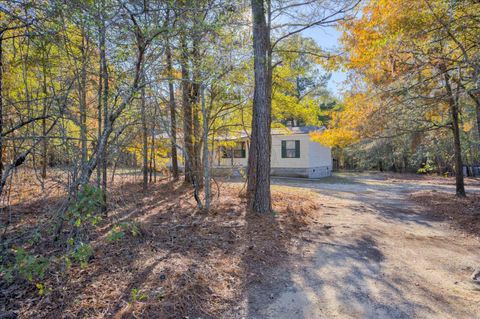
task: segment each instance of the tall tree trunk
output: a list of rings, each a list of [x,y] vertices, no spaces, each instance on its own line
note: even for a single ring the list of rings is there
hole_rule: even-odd
[[[3,40],[4,30],[0,30],[0,179],[4,178],[3,177]]]
[[[200,91],[200,76],[198,68],[200,59],[198,47],[199,41],[195,34],[192,44],[192,54],[191,52],[193,69],[192,74],[192,82],[190,94],[190,99],[192,107],[193,115],[193,154],[192,165],[194,174],[199,187],[203,187],[203,177],[201,160],[202,144],[201,130],[202,132],[199,114],[201,112],[199,103]]]
[[[271,115],[271,99],[269,96],[271,93],[271,70],[269,54],[270,48],[269,32],[265,16],[265,4],[263,0],[251,0],[252,13],[253,19],[253,38],[255,83],[254,92],[252,126],[251,141],[250,145],[248,175],[248,185],[247,189],[250,207],[254,212],[265,213],[271,211],[270,176],[270,165],[271,143],[270,129]]]
[[[86,34],[84,28],[82,31],[82,44],[81,48],[82,54],[82,63],[80,73],[79,97],[80,117],[80,127],[81,149],[81,169],[82,171],[86,169],[87,162],[88,158],[87,141],[87,125],[86,123],[87,115],[87,63],[88,55]]]
[[[106,151],[109,133],[104,141],[105,145],[101,148],[101,139],[105,137],[105,132],[111,129],[109,119],[108,105],[109,89],[109,76],[106,55],[106,31],[105,20],[104,3],[102,0],[102,17],[100,37],[100,57],[102,68],[101,67],[102,72],[103,92],[102,96],[103,100],[103,128],[98,147],[99,156],[97,165],[101,165],[102,173],[102,192],[104,205],[102,209],[105,214],[107,211],[107,168],[108,160]],[[140,67],[137,65],[137,73]]]
[[[173,177],[176,181],[179,175],[178,170],[177,148],[176,147],[177,142],[176,131],[176,117],[175,96],[173,80],[173,72],[171,50],[170,45],[167,40],[166,46],[166,50],[167,70],[169,79],[168,83],[169,93],[169,103],[170,119],[171,141],[171,150],[172,170]]]
[[[476,114],[477,130],[479,141],[480,139],[480,96],[479,98],[475,99],[476,107]],[[480,151],[480,141],[479,143],[479,153]]]
[[[458,101],[455,97],[451,85],[450,76],[444,65],[441,69],[443,73],[444,81],[445,88],[447,92],[448,102],[451,115],[453,136],[454,138],[454,150],[455,164],[456,186],[456,195],[460,197],[465,197],[466,195],[464,184],[463,165],[461,150],[460,132],[459,123],[459,116]]]
[[[106,170],[106,149],[108,144],[108,140],[113,130],[113,126],[115,122],[125,109],[131,102],[136,92],[138,92],[141,73],[146,46],[145,42],[137,41],[138,56],[135,67],[135,73],[133,82],[127,94],[122,100],[118,107],[108,114],[107,104],[105,100],[108,98],[108,70],[106,66],[105,51],[100,51],[103,62],[104,80],[104,122],[102,134],[97,145],[97,152],[89,160],[86,168],[81,174],[69,187],[69,195],[68,202],[59,213],[59,222],[55,231],[55,241],[61,232],[65,219],[65,213],[74,199],[74,195],[77,191],[79,186],[87,184],[94,170],[99,163],[100,158],[99,154],[103,154],[102,158],[104,167],[102,185],[105,189],[103,193],[104,199],[106,200],[106,186],[107,181]],[[0,195],[4,184],[5,176],[3,176],[0,185]],[[104,42],[105,37],[102,37]],[[105,204],[104,208],[107,208]]]
[[[192,107],[190,97],[191,84],[189,76],[188,65],[188,54],[187,50],[186,39],[182,36],[181,43],[181,62],[182,84],[182,94],[183,120],[184,146],[184,156],[185,178],[186,183],[193,183],[193,165],[192,161],[194,152],[193,145],[192,115]]]
[[[193,84],[193,88],[192,90],[195,94],[192,98],[193,123],[193,163],[192,168],[195,175],[196,180],[200,188],[203,184],[203,178],[201,160],[202,140],[201,127],[199,113],[198,93],[199,89],[197,84]]]
[[[480,89],[477,89],[476,92],[467,91],[467,93],[475,103],[476,117],[476,121],[477,131],[479,142],[477,145],[477,149],[480,155]]]
[[[47,66],[46,64],[48,59],[48,55],[43,55],[42,60],[42,86],[43,100],[42,117],[43,117],[41,125],[42,125],[42,142],[41,155],[42,159],[41,176],[44,181],[47,176],[47,166],[48,160],[47,158],[48,140],[46,136],[47,127],[46,118],[48,110],[47,95],[48,94],[47,89]],[[43,49],[44,53],[46,54],[47,50],[44,46]],[[44,186],[42,182],[42,187]]]
[[[203,172],[204,186],[205,204],[205,208],[208,212],[210,205],[210,180],[209,163],[208,140],[208,135],[209,131],[208,124],[208,116],[205,103],[205,88],[202,84],[201,89],[201,106],[203,122]]]
[[[476,107],[476,113],[477,131],[478,135],[477,137],[479,141],[478,146],[478,152],[480,156],[480,97],[479,97],[475,99]],[[480,96],[480,93],[476,93],[479,94]]]
[[[145,78],[143,73],[142,78],[142,82],[143,82],[141,90],[141,110],[142,132],[142,145],[143,143],[142,151],[143,163],[142,167],[143,177],[143,190],[146,190],[148,187],[148,135],[146,115],[145,94]]]
[[[151,138],[150,153],[149,172],[149,183],[152,184],[153,182],[154,167],[155,145],[155,130],[153,126],[152,131]]]
[[[99,60],[99,69],[98,92],[98,96],[97,119],[97,144],[102,134],[102,117],[103,85],[103,68],[102,64],[103,62],[101,57]],[[101,165],[97,165],[96,170],[97,183],[97,187],[99,188],[101,187],[102,173]],[[99,44],[100,49],[104,45],[100,39]],[[100,33],[102,33],[102,27],[100,27]],[[99,158],[101,158],[101,154],[99,154]]]

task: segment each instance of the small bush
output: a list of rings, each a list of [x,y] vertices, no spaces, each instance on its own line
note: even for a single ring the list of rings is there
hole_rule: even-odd
[[[119,227],[129,234],[134,237],[141,235],[141,231],[139,223],[134,221],[127,221],[129,222],[124,222],[119,224]]]
[[[38,283],[34,286],[36,286],[38,295],[41,296],[47,295],[46,294],[51,292],[52,290],[51,288],[47,288],[44,283]]]
[[[69,215],[71,222],[75,227],[79,228],[85,223],[89,223],[95,225],[101,220],[101,216],[98,215],[98,211],[104,204],[103,197],[103,193],[101,189],[91,185],[86,184],[88,185],[84,185],[79,193],[76,201],[71,207],[69,211]]]
[[[118,226],[114,226],[107,235],[107,241],[110,242],[115,242],[124,238],[125,234],[125,232],[121,230],[122,229]]]
[[[0,272],[5,280],[10,283],[14,278],[16,276],[31,282],[34,280],[43,279],[45,273],[48,268],[49,264],[49,260],[44,257],[39,257],[29,254],[24,248],[19,248],[13,251],[15,257],[14,262],[9,264],[0,266]]]
[[[434,165],[431,161],[427,161],[427,162],[422,164],[422,167],[417,170],[417,173],[422,174],[429,174],[435,171],[436,169]]]
[[[112,242],[114,242],[123,239],[127,234],[136,237],[141,235],[141,231],[140,226],[137,222],[131,221],[127,221],[129,222],[123,222],[113,227],[110,231],[107,236],[107,241]]]
[[[94,253],[94,251],[92,247],[88,244],[86,244],[82,242],[80,242],[74,249],[66,258],[67,267],[71,267],[71,262],[70,258],[71,258],[75,261],[80,264],[81,268],[86,268],[88,265],[89,260],[90,260]]]

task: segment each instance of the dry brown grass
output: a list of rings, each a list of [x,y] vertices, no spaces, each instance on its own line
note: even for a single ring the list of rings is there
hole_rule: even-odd
[[[453,226],[467,234],[480,238],[480,193],[469,193],[466,198],[460,198],[451,193],[427,191],[411,194],[411,198],[427,212],[436,216],[449,220]]]
[[[307,194],[294,192],[287,188],[274,188],[273,197],[275,214],[262,216],[247,213],[245,199],[241,196],[242,188],[240,184],[224,183],[220,184],[221,195],[216,197],[211,212],[198,211],[192,198],[192,190],[180,182],[163,181],[154,185],[144,194],[135,179],[122,178],[118,180],[110,195],[111,205],[109,216],[96,227],[88,230],[88,236],[96,253],[86,269],[81,269],[78,265],[66,270],[61,261],[55,262],[43,282],[51,291],[40,297],[33,283],[17,280],[11,285],[1,282],[0,311],[17,311],[21,318],[39,317],[54,318],[133,318],[137,317],[180,318],[184,316],[208,318],[218,318],[237,305],[249,283],[262,277],[268,268],[282,262],[289,250],[291,240],[302,233],[319,206]],[[60,189],[39,198],[40,190],[28,187],[28,196],[18,187],[12,210],[12,222],[7,233],[7,238],[14,238],[12,245],[23,246],[38,254],[59,258],[64,251],[64,245],[52,242],[52,237],[48,231],[51,218],[50,209],[62,200]],[[106,236],[115,224],[126,221],[138,223],[141,232],[140,236],[127,235],[124,239],[114,242],[107,241]],[[42,240],[32,246],[28,246],[29,232],[36,228],[40,229]],[[134,290],[139,291],[135,302],[131,296]]]

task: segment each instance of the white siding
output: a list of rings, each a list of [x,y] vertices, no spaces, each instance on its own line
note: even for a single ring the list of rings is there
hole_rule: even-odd
[[[309,167],[309,144],[310,140],[308,134],[293,134],[289,135],[272,135],[272,143],[271,166],[273,168],[305,168]],[[300,140],[300,158],[281,158],[281,142],[284,140]]]
[[[309,157],[309,166],[307,167],[315,167],[328,166],[331,170],[332,164],[332,160],[331,149],[320,144],[316,142],[310,141],[309,142],[309,150],[310,148]]]
[[[317,178],[331,175],[332,165],[331,149],[310,140],[309,134],[300,134],[281,135],[278,134],[272,135],[272,140],[271,161],[272,175],[287,176],[299,176],[304,177]],[[219,158],[221,154],[216,147],[212,165],[219,168],[235,167],[234,168],[246,167],[248,163],[248,145],[245,158]],[[298,140],[300,147],[300,158],[282,158],[282,141],[290,141],[294,141]]]
[[[331,176],[332,172],[332,164],[331,149],[323,146],[321,144],[311,141],[309,146],[310,150],[310,166],[308,170],[308,178],[319,178],[329,176]]]
[[[248,162],[248,151],[246,151],[246,157],[244,158],[233,158],[233,166],[232,163],[232,159],[230,158],[220,158],[220,165],[217,157],[216,158],[212,164],[214,165],[221,166],[231,166],[242,167],[246,167]],[[217,155],[215,156],[218,156],[218,152],[217,151]]]
[[[212,165],[214,166],[239,167],[246,167],[248,163],[249,144],[246,139],[242,141],[245,141],[245,158],[222,158],[222,155],[219,149],[221,147],[217,146],[216,145],[215,149],[213,161]]]

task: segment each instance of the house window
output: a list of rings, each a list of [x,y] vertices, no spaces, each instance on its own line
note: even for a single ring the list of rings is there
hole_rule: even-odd
[[[222,158],[231,158],[232,156],[232,154],[231,149],[224,146],[221,146],[220,148],[220,152],[222,156]]]
[[[286,140],[282,141],[282,158],[300,158],[300,141],[298,140]]]
[[[246,157],[245,142],[237,142],[234,147],[233,150],[234,159],[235,158],[244,158]]]
[[[232,154],[234,159],[235,158],[245,158],[246,156],[246,149],[245,142],[238,142],[232,147],[228,147],[222,146],[220,149],[222,156],[222,158],[232,158]]]

